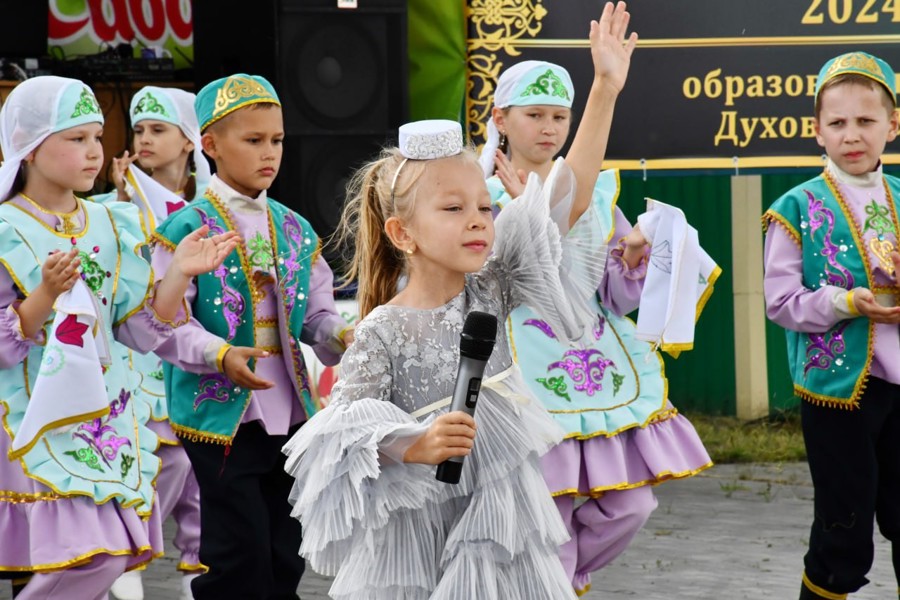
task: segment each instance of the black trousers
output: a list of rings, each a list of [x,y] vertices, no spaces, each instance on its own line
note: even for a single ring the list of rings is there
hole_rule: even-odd
[[[808,551],[804,559],[806,576],[814,585],[834,594],[853,593],[868,582],[866,576],[874,560],[874,524],[876,520],[882,534],[891,542],[895,574],[900,583],[900,386],[871,377],[856,410],[845,410],[814,405],[801,400],[802,427],[815,494],[814,515]]]
[[[225,445],[182,440],[200,487],[201,521],[200,561],[210,568],[191,583],[195,600],[296,600],[299,581],[304,571],[305,562],[298,554],[301,541],[301,527],[299,521],[291,517],[288,497],[294,480],[284,471],[285,457],[280,450],[290,436],[269,436],[257,421],[240,426],[227,455]]]

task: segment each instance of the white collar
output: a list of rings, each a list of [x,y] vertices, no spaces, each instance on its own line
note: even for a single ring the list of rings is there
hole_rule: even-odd
[[[244,195],[237,191],[220,179],[217,175],[213,175],[209,183],[209,187],[214,194],[220,198],[226,207],[236,212],[248,214],[256,214],[265,212],[267,205],[267,191],[262,189],[258,196],[254,198]]]
[[[841,169],[828,157],[826,168],[834,177],[840,183],[858,187],[873,187],[880,186],[883,178],[882,163],[879,161],[877,168],[873,171],[858,176],[849,174]]]

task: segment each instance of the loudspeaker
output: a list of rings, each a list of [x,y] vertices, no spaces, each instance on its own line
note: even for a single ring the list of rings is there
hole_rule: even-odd
[[[396,142],[396,130],[408,117],[407,0],[359,0],[357,9],[338,9],[336,0],[255,0],[249,10],[246,0],[194,0],[194,55],[198,88],[213,79],[237,72],[263,75],[274,84],[282,102],[286,133],[284,159],[271,195],[306,217],[323,238],[334,231],[344,202],[346,183],[355,168],[375,157],[382,146]]]

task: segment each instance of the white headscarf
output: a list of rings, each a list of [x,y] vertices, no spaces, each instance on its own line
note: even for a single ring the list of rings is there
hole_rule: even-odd
[[[22,82],[13,89],[0,110],[0,146],[4,159],[0,171],[0,201],[6,198],[13,186],[22,161],[42,143],[51,134],[88,123],[96,122],[102,124],[104,120],[102,112],[92,90],[85,84],[78,80],[53,76],[40,76]]]
[[[194,144],[193,157],[196,171],[197,189],[200,190],[208,185],[211,175],[209,163],[201,151],[201,136],[198,120],[194,107],[195,94],[176,88],[164,88],[146,85],[133,96],[129,111],[132,127],[142,120],[156,120],[170,123],[178,127],[189,141]]]
[[[494,107],[501,108],[516,106],[551,105],[571,108],[574,97],[574,88],[568,73],[563,67],[545,61],[523,61],[512,66],[504,71],[499,78],[494,96]],[[499,132],[494,122],[493,118],[489,118],[487,126],[487,138],[479,159],[486,179],[494,174],[494,155],[500,144]]]

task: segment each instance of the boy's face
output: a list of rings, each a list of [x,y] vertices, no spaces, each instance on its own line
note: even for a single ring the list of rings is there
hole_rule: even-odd
[[[890,111],[885,104],[885,94],[879,87],[848,83],[833,86],[822,92],[820,113],[815,122],[816,139],[836,165],[848,174],[858,176],[872,171],[876,168],[887,143],[894,140],[897,134],[898,120],[896,111]]]
[[[203,150],[215,161],[217,176],[235,190],[249,197],[254,197],[271,186],[279,170],[283,149],[284,130],[281,108],[275,105],[253,105],[237,110],[220,123],[211,127],[202,137]]]

